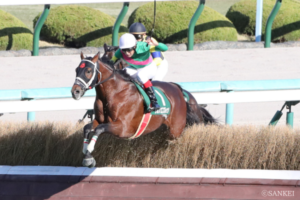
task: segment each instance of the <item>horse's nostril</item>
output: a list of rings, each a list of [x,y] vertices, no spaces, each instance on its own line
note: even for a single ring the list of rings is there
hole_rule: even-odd
[[[79,90],[75,90],[75,94],[80,94],[80,91]]]

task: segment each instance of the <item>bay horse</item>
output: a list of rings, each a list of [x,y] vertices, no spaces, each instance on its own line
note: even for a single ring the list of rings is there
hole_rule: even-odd
[[[198,117],[200,122],[204,121],[204,123],[215,123],[216,121],[211,115],[203,106],[203,104],[197,104],[197,102],[190,92],[186,91],[188,90],[182,90],[185,92],[189,95],[189,99],[188,104],[189,102],[190,107],[193,111]],[[109,46],[105,43],[103,47],[104,49],[104,53],[100,59],[105,62],[109,62],[112,58],[114,54],[119,48],[119,46]],[[120,60],[119,61],[115,63],[114,68],[117,69],[123,69],[129,65],[125,62],[126,61]]]
[[[99,59],[99,52],[93,57],[89,57],[85,58],[81,52],[81,61],[79,65],[76,69],[76,79],[71,91],[72,96],[75,100],[79,100],[84,94],[86,90],[91,89],[95,86],[96,96],[94,104],[95,119],[89,124],[85,125],[84,130],[84,139],[83,152],[85,156],[83,160],[82,166],[93,167],[97,164],[91,153],[93,152],[95,144],[99,136],[104,133],[112,134],[117,137],[126,139],[131,138],[139,127],[140,122],[144,114],[144,101],[136,86],[132,81],[133,78],[128,75],[125,70],[117,70],[112,66]],[[169,129],[169,134],[171,139],[178,138],[181,134],[186,125],[198,123],[214,123],[214,120],[208,112],[204,109],[199,109],[196,101],[193,96],[189,93],[192,104],[186,102],[183,95],[183,92],[180,86],[174,83],[170,83],[157,81],[153,81],[153,85],[163,91],[166,95],[171,105],[170,113],[167,117],[162,115],[153,115],[148,125],[142,135],[155,131],[164,123]],[[89,142],[89,137],[90,133],[94,133],[92,138]]]

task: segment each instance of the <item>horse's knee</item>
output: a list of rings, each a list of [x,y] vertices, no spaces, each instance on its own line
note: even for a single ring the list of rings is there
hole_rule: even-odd
[[[99,137],[100,134],[104,132],[105,132],[105,128],[103,127],[98,127],[96,128],[95,129],[95,135]]]
[[[88,124],[84,126],[84,129],[83,134],[84,138],[87,138],[89,133],[91,132],[92,128],[92,124]]]

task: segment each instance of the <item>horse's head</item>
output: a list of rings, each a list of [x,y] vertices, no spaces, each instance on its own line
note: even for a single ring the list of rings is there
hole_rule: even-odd
[[[81,52],[81,61],[79,65],[76,69],[76,77],[75,82],[71,90],[72,96],[75,100],[79,100],[84,94],[87,90],[91,89],[96,85],[98,78],[98,74],[100,73],[99,68],[98,57],[99,59],[99,51],[93,58],[89,57],[85,58]]]

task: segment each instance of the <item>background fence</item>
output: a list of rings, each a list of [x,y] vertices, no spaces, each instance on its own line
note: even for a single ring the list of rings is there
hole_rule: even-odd
[[[234,103],[257,102],[286,101],[293,102],[286,105],[289,107],[287,122],[290,126],[293,126],[293,113],[291,110],[291,106],[297,104],[300,98],[300,79],[292,79],[288,80],[271,80],[249,81],[222,81],[200,82],[191,82],[177,83],[190,92],[195,96],[198,104],[226,104],[226,124],[233,125]],[[93,109],[93,104],[95,97],[95,91],[91,90],[87,91],[83,98],[78,101],[72,99],[70,86],[63,88],[44,88],[36,89],[14,90],[0,90],[0,113],[21,112],[28,112],[28,121],[34,121],[35,117],[34,111],[56,111],[60,110]],[[281,111],[277,111],[277,116],[270,122],[275,125],[282,115],[280,115]]]

